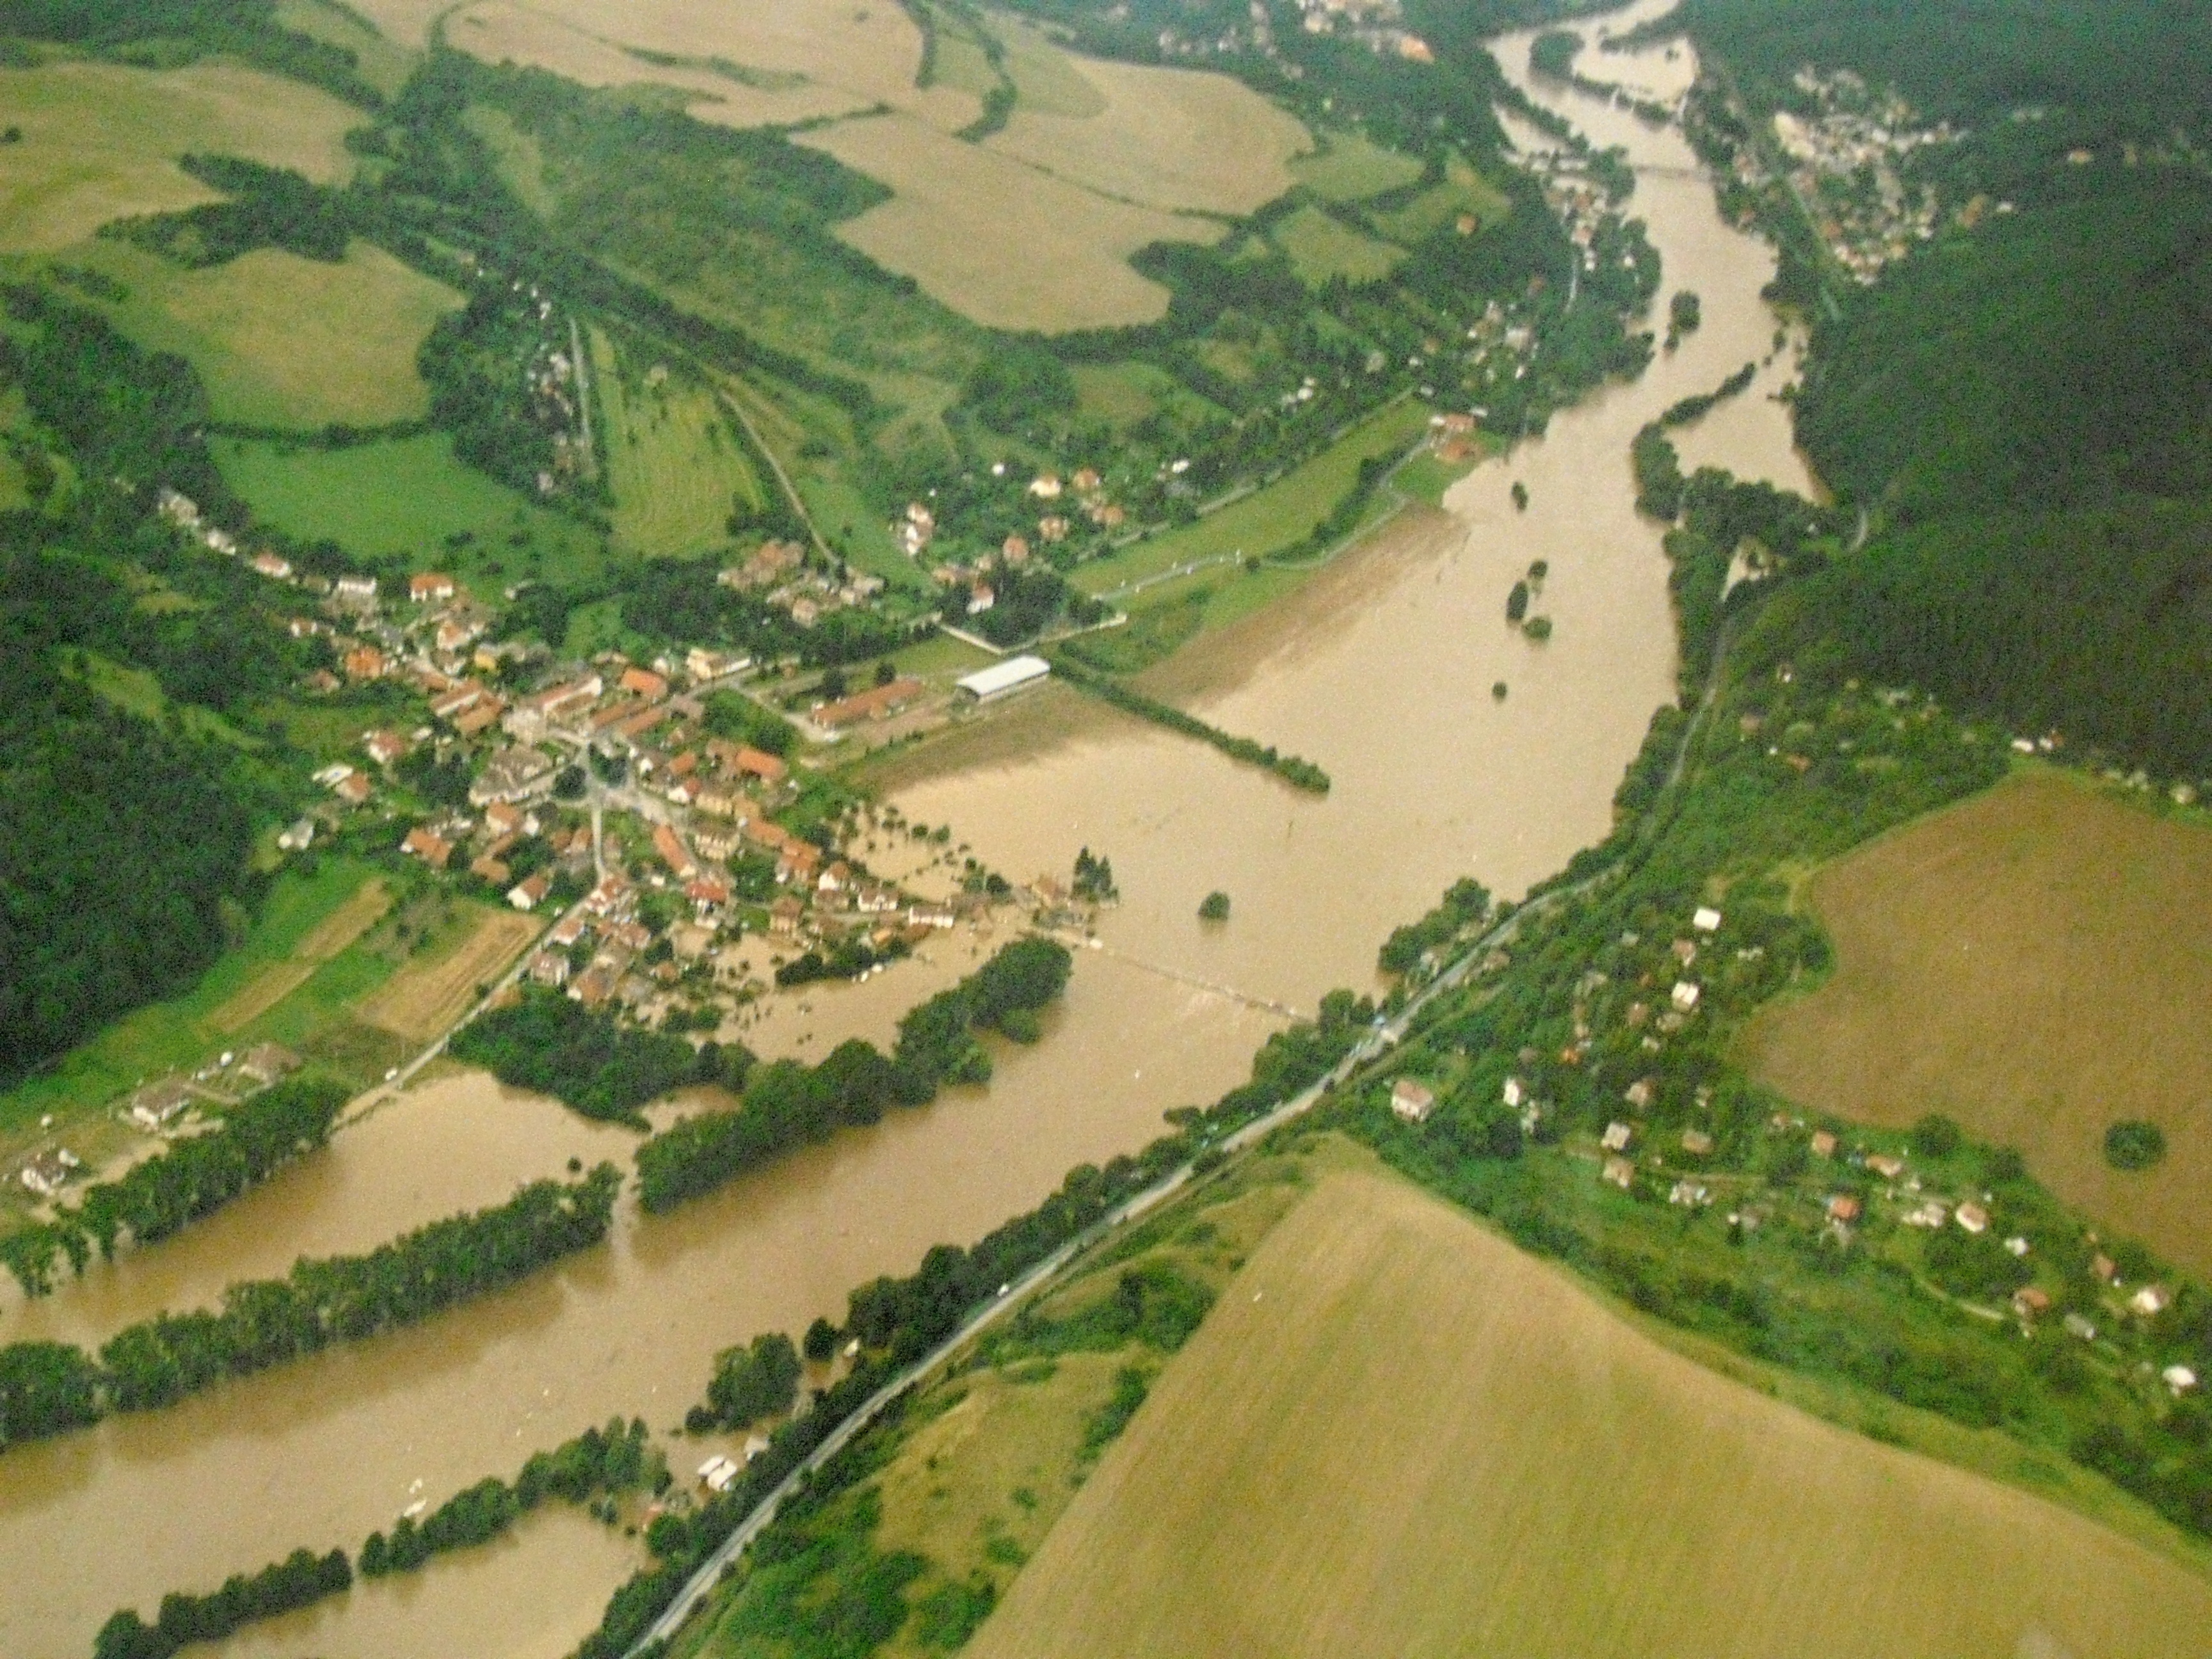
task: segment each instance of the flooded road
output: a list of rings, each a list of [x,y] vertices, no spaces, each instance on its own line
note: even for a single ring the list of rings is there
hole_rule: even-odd
[[[1632,514],[1628,442],[1662,409],[1772,352],[1769,251],[1722,222],[1680,137],[1563,88],[1529,91],[1648,167],[1633,201],[1664,261],[1664,287],[1699,292],[1704,325],[1636,384],[1608,389],[1453,489],[1444,513],[1413,513],[1275,607],[1203,642],[1152,676],[1153,688],[1224,726],[1318,761],[1334,788],[1318,799],[1169,733],[1048,690],[981,726],[1001,757],[905,784],[895,800],[914,819],[951,824],[987,864],[1016,878],[1067,872],[1080,845],[1110,855],[1123,894],[1034,1049],[999,1045],[994,1082],[811,1149],[667,1218],[620,1214],[612,1243],[442,1320],[216,1390],[173,1409],[0,1455],[0,1654],[77,1659],[107,1615],[310,1547],[355,1548],[420,1492],[431,1502],[618,1413],[668,1430],[702,1392],[714,1352],[763,1329],[797,1331],[876,1273],[907,1272],[932,1243],[972,1240],[1051,1191],[1071,1164],[1135,1149],[1158,1132],[1165,1108],[1211,1099],[1242,1078],[1282,1003],[1306,1011],[1332,986],[1370,987],[1379,942],[1464,874],[1512,896],[1606,833],[1613,789],[1674,680],[1673,635],[1657,530]],[[452,1211],[499,1201],[520,1181],[626,1152],[635,1139],[458,1071],[423,1085],[224,1214],[30,1309],[0,1305],[0,1340],[40,1334],[90,1341],[159,1308],[208,1304],[232,1280],[282,1272],[295,1254],[356,1250]],[[508,1542],[257,1630],[229,1650],[261,1656],[444,1659],[456,1652],[532,1659],[573,1646],[635,1558],[635,1545],[576,1515],[537,1517]],[[848,1034],[887,1040],[898,1016],[992,948],[963,933],[927,947],[931,960],[774,1006],[744,1032],[762,1053],[817,1055]],[[1775,390],[1794,370],[1785,351],[1749,392],[1678,436],[1685,459],[1808,489]],[[1531,645],[1503,621],[1507,589],[1538,558],[1551,568],[1534,609],[1555,623],[1549,644]],[[1587,58],[1592,76],[1686,77],[1687,52]],[[1233,901],[1227,924],[1200,924],[1199,900],[1218,888]],[[1527,37],[1500,46],[1508,73],[1527,85]]]

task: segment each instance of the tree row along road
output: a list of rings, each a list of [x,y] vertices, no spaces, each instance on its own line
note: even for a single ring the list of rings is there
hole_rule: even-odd
[[[886,1408],[951,1358],[970,1341],[1113,1232],[1156,1208],[1194,1182],[1194,1163],[1185,1163],[1056,1249],[973,1312],[952,1334],[881,1388],[825,1437],[824,1441],[767,1495],[692,1576],[667,1607],[623,1656],[636,1659],[655,1644],[670,1640],[709,1595],[724,1572],[773,1521],[781,1505],[802,1483],[871,1425]],[[1540,894],[1488,929],[1388,1020],[1382,1020],[1320,1081],[1206,1150],[1228,1158],[1245,1152],[1278,1128],[1306,1113],[1363,1068],[1396,1046],[1434,1000],[1462,987],[1483,957],[1514,939],[1523,923],[1613,878],[1633,856],[1633,842],[1619,858],[1580,880]],[[1680,737],[1668,780],[1643,820],[1652,825],[1666,797],[1678,787],[1700,730],[1715,702],[1723,671],[1729,629],[1721,630],[1697,709]]]

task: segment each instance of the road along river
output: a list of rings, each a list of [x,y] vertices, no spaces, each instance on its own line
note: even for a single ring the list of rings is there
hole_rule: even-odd
[[[432,1502],[617,1413],[666,1429],[700,1394],[714,1351],[764,1328],[797,1329],[875,1273],[908,1271],[930,1243],[970,1239],[1043,1197],[1069,1165],[1138,1146],[1171,1105],[1211,1098],[1237,1079],[1277,1017],[1194,981],[1306,1009],[1334,984],[1370,985],[1379,939],[1464,873],[1515,894],[1605,832],[1613,787],[1674,678],[1672,635],[1656,530],[1633,515],[1626,447],[1645,420],[1771,349],[1767,250],[1720,222],[1704,182],[1651,174],[1636,198],[1673,288],[1699,292],[1705,325],[1637,383],[1606,391],[1455,489],[1444,514],[1407,519],[1268,611],[1164,667],[1160,684],[1205,718],[1320,762],[1335,788],[1315,800],[1204,748],[1103,711],[1076,735],[1042,743],[1048,702],[981,723],[1002,758],[916,778],[896,798],[911,817],[953,824],[991,866],[1017,876],[1067,870],[1079,844],[1110,854],[1124,894],[1037,1048],[1002,1051],[996,1080],[814,1150],[663,1220],[622,1216],[612,1245],[422,1328],[327,1354],[154,1414],[0,1456],[0,1654],[81,1656],[107,1613],[310,1547],[353,1548],[417,1496]],[[278,1271],[297,1249],[356,1249],[566,1163],[623,1153],[627,1139],[465,1073],[436,1077],[224,1216],[32,1310],[0,1309],[0,1340],[42,1330],[88,1340],[155,1307],[210,1301],[227,1281]],[[404,1584],[381,1584],[234,1643],[237,1652],[343,1659],[557,1654],[580,1635],[635,1555],[616,1536],[569,1516],[543,1516],[494,1548],[450,1558]],[[1807,488],[1772,389],[1789,359],[1683,440],[1684,457]],[[969,941],[818,1005],[826,1025],[875,1035],[988,942]],[[1531,84],[1530,92],[1644,167],[1690,167],[1682,140],[1581,94]],[[1532,647],[1503,623],[1505,591],[1534,558],[1552,568],[1539,608],[1556,623],[1549,645]],[[1592,58],[1589,73],[1650,78],[1686,73],[1686,55]],[[1202,930],[1195,907],[1215,887],[1233,897],[1229,924]],[[1500,45],[1509,73],[1526,78],[1526,37]]]

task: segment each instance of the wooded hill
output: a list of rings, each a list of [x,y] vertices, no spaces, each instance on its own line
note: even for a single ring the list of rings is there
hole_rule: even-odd
[[[1928,688],[1949,701],[2107,751],[2116,759],[2200,780],[2212,769],[2212,730],[2175,692],[2212,671],[2212,550],[2204,534],[2212,493],[2212,179],[2203,158],[2212,118],[2202,89],[2212,51],[2212,18],[2142,1],[2014,0],[1971,9],[1911,9],[1860,0],[1689,0],[1683,15],[1702,48],[1724,65],[1758,113],[1805,101],[1789,79],[1801,64],[1849,69],[1966,130],[1964,140],[1921,155],[1947,205],[1947,227],[1869,288],[1835,282],[1817,320],[1796,428],[1819,471],[1846,503],[1865,507],[1875,533],[1863,554],[1838,558],[1769,617],[1776,654]],[[1988,210],[1970,229],[1954,216],[1978,196]]]

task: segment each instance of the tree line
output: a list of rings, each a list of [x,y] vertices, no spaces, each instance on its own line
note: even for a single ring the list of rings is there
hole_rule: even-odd
[[[112,1258],[121,1237],[140,1245],[157,1242],[226,1204],[300,1156],[323,1144],[348,1097],[343,1086],[325,1080],[295,1079],[280,1083],[226,1112],[217,1129],[177,1142],[112,1182],[97,1183],[51,1223],[37,1224],[0,1240],[0,1259],[29,1297],[50,1291],[58,1259],[66,1257],[73,1271],[82,1272],[95,1243],[104,1258]]]
[[[975,973],[914,1008],[901,1021],[892,1053],[887,1056],[862,1039],[848,1040],[813,1067],[789,1059],[754,1068],[743,1079],[744,1100],[736,1109],[691,1116],[645,1142],[635,1155],[641,1200],[647,1212],[664,1212],[806,1142],[825,1139],[841,1126],[874,1123],[892,1106],[926,1104],[947,1083],[981,1083],[990,1076],[990,1059],[975,1038],[981,1030],[1034,1031],[1024,1023],[1061,994],[1073,967],[1069,952],[1054,940],[1031,937],[1008,944]]]
[[[1316,763],[1297,756],[1282,754],[1273,745],[1261,745],[1253,739],[1235,736],[1135,690],[1118,679],[1074,660],[1069,653],[1061,652],[1055,658],[1054,669],[1076,686],[1130,714],[1206,744],[1235,760],[1269,769],[1298,789],[1318,794],[1328,794],[1332,784],[1328,774]]]
[[[684,1084],[721,1080],[715,1058],[681,1039],[628,1026],[609,1012],[589,1010],[557,991],[526,985],[518,1002],[489,1010],[455,1033],[448,1047],[454,1058],[492,1071],[505,1085],[555,1097],[586,1117],[645,1127],[640,1107]]]
[[[665,1462],[650,1446],[646,1424],[617,1419],[529,1459],[512,1485],[492,1476],[458,1493],[419,1522],[403,1516],[389,1539],[380,1530],[371,1533],[359,1553],[358,1571],[364,1580],[416,1570],[440,1553],[489,1541],[551,1497],[578,1504],[668,1481]],[[304,1548],[253,1575],[234,1575],[216,1591],[205,1596],[174,1591],[164,1596],[151,1626],[133,1608],[111,1615],[95,1639],[94,1659],[167,1659],[194,1643],[222,1641],[249,1624],[298,1610],[351,1587],[355,1569],[342,1548],[322,1556]]]
[[[551,1261],[598,1243],[606,1233],[621,1178],[611,1164],[601,1164],[573,1184],[544,1180],[525,1185],[504,1205],[431,1223],[362,1256],[301,1260],[283,1279],[244,1282],[225,1290],[220,1311],[164,1314],[124,1328],[94,1354],[64,1342],[21,1341],[0,1349],[0,1446],[57,1435],[114,1413],[156,1409],[233,1377],[244,1376],[328,1347],[421,1322],[455,1304],[509,1285]]]

